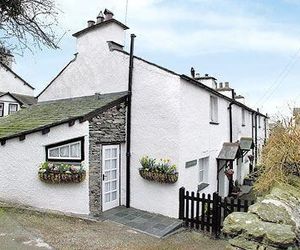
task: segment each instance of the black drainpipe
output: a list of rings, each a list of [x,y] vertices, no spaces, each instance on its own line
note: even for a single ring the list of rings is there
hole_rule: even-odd
[[[258,114],[259,113],[255,112],[254,116],[255,122],[254,120],[255,128],[254,126],[255,132],[255,167],[257,163],[257,155],[258,151],[257,146],[257,118]]]
[[[232,124],[232,105],[235,103],[231,102],[229,105],[228,109],[229,111],[229,126],[230,132],[229,130],[230,136],[230,143],[232,143],[233,139],[233,133],[232,129],[233,131]]]
[[[130,169],[131,149],[131,111],[132,91],[133,70],[134,54],[134,40],[136,36],[133,34],[131,34],[130,56],[129,64],[129,68],[128,89],[127,110],[127,121],[126,142],[126,207],[129,208],[130,206]]]

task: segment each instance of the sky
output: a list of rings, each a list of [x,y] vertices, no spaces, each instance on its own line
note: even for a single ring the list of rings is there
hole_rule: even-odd
[[[23,57],[16,56],[14,68],[23,78],[36,87],[36,95],[50,82],[69,61],[76,52],[76,41],[72,34],[86,27],[87,20],[95,19],[100,10],[107,8],[115,13],[114,18],[126,24],[131,28],[127,33],[126,43],[128,48],[130,33],[137,35],[135,54],[148,60],[182,74],[189,74],[192,65],[200,75],[208,74],[214,76],[220,82],[228,81],[238,94],[245,96],[247,105],[270,115],[288,114],[293,106],[300,106],[300,41],[300,0],[181,0],[129,0],[126,9],[126,0],[90,0],[86,1],[62,0],[56,0],[57,6],[61,11],[59,15],[59,26],[56,33],[61,37],[58,50],[43,49],[25,53]]]

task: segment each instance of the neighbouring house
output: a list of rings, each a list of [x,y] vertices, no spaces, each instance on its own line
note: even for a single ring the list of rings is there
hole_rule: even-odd
[[[0,175],[0,199],[18,202],[38,207],[68,212],[96,215],[106,210],[117,206],[124,205],[173,217],[178,217],[178,190],[183,186],[189,191],[212,193],[217,191],[223,196],[228,196],[233,181],[237,180],[241,183],[254,164],[258,161],[259,153],[267,136],[268,117],[260,112],[245,105],[245,100],[232,89],[228,82],[218,83],[216,78],[208,75],[201,76],[194,73],[190,76],[177,73],[126,52],[123,48],[125,31],[129,28],[113,18],[113,14],[106,10],[103,16],[100,12],[96,22],[88,21],[88,27],[74,34],[77,41],[77,54],[57,76],[38,96],[39,103],[30,107],[0,121],[0,156],[1,160]],[[79,165],[82,160],[87,178],[79,183],[65,184],[51,184],[42,182],[38,177],[39,164],[46,161],[54,164],[61,163]],[[146,155],[157,159],[166,158],[176,165],[179,179],[174,183],[162,183],[146,180],[140,175],[140,159]],[[226,177],[226,173],[231,175],[231,179]]]
[[[13,56],[7,51],[0,59],[0,118],[6,116],[19,110],[22,108],[27,107],[37,102],[37,100],[34,96],[34,88],[17,74],[12,70]]]

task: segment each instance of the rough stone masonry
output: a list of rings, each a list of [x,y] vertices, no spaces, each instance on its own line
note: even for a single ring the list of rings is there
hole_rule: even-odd
[[[90,213],[95,216],[99,215],[102,211],[102,167],[102,144],[117,144],[125,142],[126,134],[126,107],[124,103],[121,104],[113,107],[102,113],[98,116],[93,118],[92,119],[89,124],[89,180],[89,199]]]
[[[252,206],[250,206],[248,212],[236,212],[231,214],[225,218],[223,232],[228,234],[233,237],[229,241],[230,245],[229,249],[259,249],[263,250],[284,249],[299,249],[300,227],[300,194],[298,190],[291,187],[285,187],[283,185],[272,189],[271,193]]]

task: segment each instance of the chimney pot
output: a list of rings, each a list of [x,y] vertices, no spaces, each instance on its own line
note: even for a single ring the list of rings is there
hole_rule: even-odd
[[[88,27],[90,27],[94,25],[95,25],[95,21],[91,20],[90,20],[86,23],[88,23]]]
[[[195,78],[195,71],[193,67],[191,67],[191,74],[192,78]]]
[[[223,83],[221,81],[219,84],[219,88],[223,88]]]
[[[102,11],[100,11],[97,17],[97,24],[103,22],[104,20],[104,16]]]
[[[210,74],[205,74],[205,77],[208,77],[209,75]]]
[[[225,82],[225,88],[229,88],[229,82]]]
[[[107,9],[104,10],[105,20],[109,20],[113,18],[114,15],[113,12],[112,12]]]

